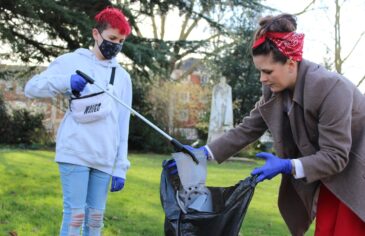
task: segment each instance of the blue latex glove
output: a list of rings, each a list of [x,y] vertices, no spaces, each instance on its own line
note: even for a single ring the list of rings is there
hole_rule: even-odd
[[[188,145],[183,145],[185,148],[191,151],[198,150],[203,150],[206,157],[207,160],[209,157],[209,152],[205,146],[202,146],[198,148],[195,148]]]
[[[71,88],[73,92],[80,93],[85,87],[87,83],[87,82],[84,78],[77,74],[73,74],[72,76],[71,74]]]
[[[116,192],[122,190],[124,187],[125,183],[125,179],[120,177],[117,177],[113,176],[112,179],[111,187],[110,191],[112,192]]]
[[[164,160],[163,163],[163,168],[166,169],[168,174],[171,175],[177,175],[178,173],[176,162],[174,159],[169,159],[168,161]]]
[[[261,166],[263,167],[255,168],[251,173],[251,175],[258,175],[256,182],[260,182],[266,179],[270,179],[274,177],[280,173],[289,174],[291,174],[292,170],[292,165],[290,160],[286,159],[282,159],[270,153],[262,152],[255,155],[258,157],[266,160],[265,165]]]

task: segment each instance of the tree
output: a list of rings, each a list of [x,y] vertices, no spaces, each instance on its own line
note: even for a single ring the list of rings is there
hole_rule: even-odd
[[[1,40],[12,47],[12,53],[5,56],[9,58],[17,57],[24,62],[41,62],[48,61],[53,57],[70,50],[74,50],[81,46],[88,46],[89,40],[91,20],[89,16],[94,14],[108,4],[108,1],[81,1],[77,2],[71,1],[41,1],[1,0],[0,3],[0,33]]]
[[[43,118],[43,114],[32,114],[24,108],[19,110],[15,110],[12,112],[11,123],[11,132],[8,137],[11,144],[23,144],[28,145],[38,143],[44,141],[43,139],[48,135],[42,122]]]
[[[177,38],[175,42],[167,41],[170,44],[156,44],[156,50],[166,49],[165,55],[168,55],[169,61],[163,66],[165,78],[169,78],[173,69],[181,66],[182,59],[192,53],[199,53],[205,60],[198,60],[187,70],[180,76],[183,78],[189,74],[202,64],[205,64],[222,51],[234,46],[230,37],[236,37],[236,32],[230,30],[239,26],[248,27],[241,20],[253,16],[262,6],[255,1],[166,1],[157,1],[153,2],[147,1],[139,1],[138,9],[142,4],[141,13],[148,17],[151,23],[153,31],[153,38],[161,40],[160,42],[166,42],[165,38],[166,34],[166,24],[169,12],[177,8],[181,17],[180,18],[183,23]],[[206,39],[198,41],[189,41],[187,40],[192,30],[202,21],[211,27],[211,34]],[[161,106],[165,108],[164,113],[156,112],[151,113],[155,121],[167,130],[171,121],[166,117],[161,117],[161,114],[166,114],[166,106]],[[158,108],[158,104],[154,103],[150,110],[153,111]],[[137,27],[138,36],[143,37],[142,30]],[[207,119],[197,124],[202,127],[206,127],[202,123],[207,122]],[[246,96],[241,94],[238,87],[235,91],[242,96]],[[164,96],[158,96],[161,102],[166,95]],[[251,60],[246,60],[247,62],[252,64]],[[177,5],[172,2],[179,2]],[[190,48],[185,47],[190,44]],[[172,48],[167,46],[172,44]],[[234,78],[239,77],[236,74]],[[153,115],[157,113],[159,116]]]
[[[326,58],[324,58],[324,63],[327,68],[336,70],[340,74],[344,74],[344,66],[349,60],[353,55],[353,54],[359,46],[359,44],[363,41],[365,36],[365,32],[364,27],[356,27],[358,34],[357,36],[351,38],[349,42],[350,47],[344,47],[345,38],[349,36],[342,32],[344,24],[342,12],[346,10],[346,4],[349,4],[351,2],[344,0],[333,0],[332,3],[321,1],[312,0],[306,9],[307,11],[310,5],[312,6],[312,10],[316,10],[316,8],[321,11],[325,10],[328,16],[330,23],[333,27],[333,40],[332,47],[327,46]],[[359,79],[358,88],[365,79],[365,74]],[[308,13],[304,11],[299,14]],[[330,54],[330,58],[328,57]]]
[[[232,34],[231,41],[226,43],[218,43],[220,46],[216,53],[213,53],[206,63],[211,71],[211,75],[215,83],[217,83],[222,75],[227,78],[227,82],[232,88],[232,93],[234,116],[234,123],[237,124],[241,122],[243,117],[248,115],[254,106],[255,102],[258,101],[261,94],[261,84],[259,80],[259,75],[252,61],[251,50],[251,44],[259,15],[257,12],[247,9],[239,18],[238,23],[231,26],[231,32]]]
[[[124,44],[123,53],[126,57],[123,63],[133,78],[134,99],[133,104],[134,108],[143,114],[147,114],[150,109],[146,95],[152,80],[160,78],[168,79],[172,71],[180,61],[192,53],[199,54],[201,58],[213,56],[228,46],[224,41],[229,41],[232,36],[231,28],[237,24],[241,24],[242,17],[250,17],[250,11],[257,12],[261,10],[262,6],[258,0],[249,1],[239,0],[235,1],[175,0],[149,1],[145,0],[137,1],[122,1],[92,0],[75,2],[70,0],[59,1],[33,0],[28,1],[16,0],[0,0],[0,40],[11,46],[12,52],[1,56],[10,59],[19,59],[24,62],[36,63],[49,61],[60,54],[82,47],[87,47],[93,43],[90,38],[90,30],[92,26],[92,16],[105,7],[111,5],[120,7],[129,19],[133,29],[133,33]],[[167,31],[166,24],[168,17],[177,12],[183,22],[177,38],[172,40],[166,40]],[[200,24],[204,24],[209,29],[210,35],[198,40],[189,40],[190,33]],[[152,36],[144,35],[143,25],[147,22],[140,19],[149,19],[151,23]],[[132,127],[140,123],[132,118]],[[131,134],[135,133],[131,129]]]
[[[346,61],[351,55],[354,51],[359,43],[365,35],[365,30],[361,32],[359,36],[354,43],[350,51],[344,57],[343,55],[341,35],[341,5],[345,3],[345,1],[344,0],[341,4],[339,0],[335,0],[335,21],[334,25],[335,33],[335,47],[334,59],[336,71],[341,74],[343,74],[342,69],[343,65]],[[362,79],[358,85],[364,80]],[[364,77],[362,78],[365,78],[365,74]]]
[[[42,122],[43,118],[43,114],[32,114],[28,111],[24,109],[16,110],[7,110],[2,94],[0,94],[0,135],[0,144],[23,144],[28,145],[36,143],[40,143],[44,144],[47,142],[48,134]],[[8,113],[11,112],[11,114]]]
[[[223,17],[227,15],[240,17],[245,10],[259,11],[262,7],[258,0],[252,1],[217,1],[195,0],[186,1],[178,0],[148,1],[122,1],[92,0],[75,2],[70,0],[60,1],[53,0],[49,1],[39,0],[24,1],[20,0],[0,0],[0,40],[12,48],[11,52],[1,56],[12,59],[19,59],[24,62],[46,62],[60,54],[82,47],[88,47],[92,42],[90,38],[90,30],[92,26],[92,16],[105,7],[113,4],[121,8],[129,19],[133,29],[133,33],[125,43],[123,54],[129,59],[122,62],[131,73],[137,88],[142,90],[140,94],[144,94],[143,88],[137,87],[157,77],[169,78],[176,63],[191,53],[199,54],[203,57],[217,51],[212,42],[230,37],[230,28],[234,23],[229,19]],[[183,22],[177,38],[173,40],[166,40],[167,29],[166,23],[169,16],[178,13]],[[212,35],[200,40],[189,40],[189,34],[202,22],[211,30]],[[151,22],[152,37],[145,36],[143,27],[146,23]],[[139,19],[148,19],[143,21]],[[144,101],[140,99],[136,101]]]
[[[20,0],[0,0],[0,40],[12,46],[12,52],[2,57],[17,58],[25,62],[45,62],[67,51],[74,50],[80,47],[88,47],[92,42],[91,37],[92,17],[99,11],[109,5],[115,5],[123,9],[135,32],[126,42],[123,52],[131,61],[131,70],[140,77],[150,78],[152,72],[161,74],[163,69],[165,75],[169,75],[177,61],[192,52],[204,53],[204,51],[199,51],[209,40],[188,40],[188,36],[202,19],[210,26],[223,32],[225,27],[218,22],[214,21],[210,14],[218,7],[222,10],[237,7],[245,7],[256,8],[260,5],[255,1],[212,1],[186,1],[176,0],[154,1],[122,1],[92,0],[75,2],[70,0],[60,1],[53,0],[49,1],[39,0],[24,1]],[[166,32],[165,23],[166,18],[170,13],[175,11],[179,12],[184,21],[178,38],[173,41],[163,40]],[[144,23],[138,19],[147,17],[151,18],[154,37],[144,37],[140,26]],[[160,18],[160,29],[158,29],[157,18]]]

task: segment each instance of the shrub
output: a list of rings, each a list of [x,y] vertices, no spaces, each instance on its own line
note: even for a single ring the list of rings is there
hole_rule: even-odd
[[[25,109],[13,110],[11,115],[8,113],[5,104],[4,100],[1,94],[0,95],[0,144],[24,145],[28,146],[38,144],[50,144],[50,135],[45,128],[42,122],[44,117],[43,114],[33,114]]]
[[[10,130],[10,117],[7,112],[5,104],[3,98],[3,97],[0,93],[0,143],[7,143],[6,141],[8,138]]]
[[[135,151],[140,152],[144,152],[167,153],[171,151],[171,147],[169,147],[168,140],[148,125],[138,118],[132,117],[130,124],[129,139],[129,149]],[[158,126],[159,126],[156,122],[152,117],[147,116],[146,118]]]
[[[28,145],[41,142],[41,138],[45,135],[46,131],[43,125],[42,121],[44,117],[43,114],[32,114],[24,108],[19,110],[14,110],[12,115],[11,122],[11,134],[12,138],[10,139],[12,144],[24,144]]]

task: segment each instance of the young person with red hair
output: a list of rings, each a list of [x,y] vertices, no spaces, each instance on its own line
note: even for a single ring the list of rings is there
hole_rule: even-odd
[[[130,76],[118,63],[115,58],[122,48],[123,43],[131,32],[130,25],[121,11],[116,8],[108,7],[95,15],[95,26],[92,30],[92,36],[95,42],[91,49],[80,48],[73,52],[62,55],[55,59],[47,69],[27,82],[24,93],[31,98],[55,97],[60,94],[70,98],[71,104],[79,100],[87,101],[88,97],[95,97],[97,104],[89,104],[84,113],[89,117],[83,120],[82,115],[77,116],[75,110],[68,109],[58,130],[56,144],[56,154],[55,161],[58,163],[62,185],[63,195],[63,219],[60,235],[80,235],[82,225],[83,235],[100,235],[103,224],[103,218],[110,181],[111,181],[111,192],[123,190],[126,178],[126,173],[130,165],[127,157],[128,147],[128,139],[130,112],[113,100],[103,100],[103,104],[107,104],[101,116],[95,115],[101,103],[100,90],[97,86],[87,83],[84,78],[77,74],[75,70],[80,70],[94,79],[96,83],[103,86],[115,96],[131,107],[132,97],[132,88]]]
[[[315,236],[365,236],[365,98],[355,85],[341,75],[330,71],[319,65],[302,58],[304,35],[296,32],[297,25],[295,17],[286,13],[276,16],[269,16],[262,19],[255,35],[252,50],[253,61],[260,74],[260,80],[263,86],[263,94],[248,117],[244,118],[242,122],[219,138],[200,148],[205,151],[207,158],[215,159],[219,163],[223,162],[246,146],[259,138],[269,129],[272,135],[276,154],[263,152],[256,155],[266,161],[264,165],[252,171],[252,175],[257,175],[257,182],[268,180],[282,173],[278,203],[280,211],[292,235],[303,236],[316,216]],[[176,168],[172,163],[170,169]],[[170,171],[173,175],[177,171]]]

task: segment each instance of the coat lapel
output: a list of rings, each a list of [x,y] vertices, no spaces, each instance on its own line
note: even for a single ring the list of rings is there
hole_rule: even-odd
[[[298,75],[298,79],[296,83],[293,98],[293,107],[287,116],[289,116],[290,124],[293,136],[294,141],[300,152],[301,156],[310,155],[315,153],[316,149],[311,143],[309,137],[308,131],[306,128],[306,122],[304,116],[304,109],[303,111],[304,103],[303,99],[306,75],[309,67],[309,61],[303,60],[299,68]]]
[[[303,108],[296,104],[295,103],[291,111],[288,116],[289,116],[290,124],[293,136],[293,139],[296,145],[300,152],[301,156],[311,155],[315,153],[316,151],[315,147],[312,145],[310,141],[308,132],[305,126],[304,114],[302,109]]]
[[[283,116],[283,97],[281,93],[273,95],[266,103],[259,107],[260,114],[261,112],[262,117],[267,125],[269,130],[273,136],[274,143],[275,149],[276,150],[278,155],[282,156],[283,154],[283,148],[281,144],[283,143],[283,122],[282,124]]]

